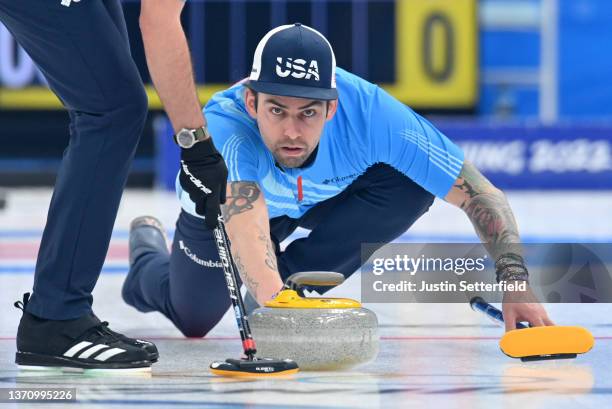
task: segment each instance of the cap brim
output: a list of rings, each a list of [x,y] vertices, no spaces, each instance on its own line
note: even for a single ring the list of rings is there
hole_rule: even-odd
[[[338,94],[337,89],[333,88],[328,89],[302,86],[273,83],[249,80],[245,85],[249,88],[255,91],[273,95],[320,100],[334,100],[338,98]]]

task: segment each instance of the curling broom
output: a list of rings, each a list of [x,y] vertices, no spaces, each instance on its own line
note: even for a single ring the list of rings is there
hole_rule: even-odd
[[[520,358],[523,362],[529,361],[576,358],[578,354],[582,354],[591,350],[594,344],[594,339],[591,333],[585,328],[576,326],[551,326],[529,327],[521,323],[516,324],[517,329],[506,332],[499,342],[500,347],[503,353],[512,358]],[[480,297],[473,297],[469,303],[473,310],[482,312],[500,324],[504,322],[503,313]]]
[[[211,363],[210,368],[211,372],[217,375],[228,376],[242,376],[253,377],[286,375],[296,373],[299,369],[296,362],[288,359],[256,358],[256,346],[245,312],[244,303],[238,287],[238,276],[234,261],[230,251],[229,241],[225,227],[223,217],[218,215],[218,225],[214,230],[214,238],[223,268],[227,286],[241,337],[245,358],[241,359],[228,359]]]

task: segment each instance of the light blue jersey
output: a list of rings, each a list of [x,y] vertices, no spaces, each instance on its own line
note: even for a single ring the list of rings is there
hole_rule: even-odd
[[[371,166],[377,163],[384,163],[393,167],[436,196],[445,197],[462,169],[464,156],[462,151],[428,121],[378,87],[348,72],[338,68],[336,74],[339,103],[337,113],[331,121],[326,122],[315,159],[308,167],[280,169],[265,145],[259,132],[256,121],[249,116],[244,105],[244,85],[239,84],[214,95],[205,108],[205,114],[215,145],[225,159],[229,172],[228,181],[256,181],[264,194],[270,218],[286,215],[293,218],[298,218],[315,205],[340,193]],[[184,210],[196,217],[195,205],[181,187],[177,176],[176,189]]]

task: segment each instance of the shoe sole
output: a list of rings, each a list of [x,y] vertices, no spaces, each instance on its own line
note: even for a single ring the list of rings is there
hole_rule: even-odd
[[[163,246],[157,246],[160,243],[152,244],[145,240],[145,248],[151,248],[158,249],[169,255],[169,241],[165,230],[160,221],[154,217],[150,216],[141,216],[136,218],[130,223],[129,236],[128,243],[129,241],[129,262],[130,270],[138,257],[133,255],[133,253],[139,246],[132,247],[132,239],[138,230],[148,227],[153,229],[160,234],[163,242]],[[133,305],[132,304],[126,300],[129,305]],[[142,245],[141,241],[140,245]]]
[[[154,228],[160,232],[163,237],[167,248],[169,241],[165,229],[161,223],[158,219],[152,216],[139,216],[131,221],[129,230],[130,234],[133,230],[143,227],[150,227]]]
[[[139,371],[150,370],[151,366],[151,361],[118,362],[107,363],[109,362],[85,362],[81,360],[65,357],[53,356],[24,352],[17,352],[15,362],[21,369],[38,371],[43,370],[68,368],[73,369],[109,371],[119,370],[123,371],[135,370]]]
[[[63,374],[73,374],[96,375],[136,375],[150,377],[152,373],[151,367],[114,369],[91,369],[62,366],[53,367],[51,366],[39,366],[17,365],[20,372],[33,375],[38,374],[42,375]]]

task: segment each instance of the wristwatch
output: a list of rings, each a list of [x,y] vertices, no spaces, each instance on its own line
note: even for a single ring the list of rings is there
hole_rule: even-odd
[[[174,137],[175,143],[181,147],[181,148],[188,149],[194,146],[198,142],[199,142],[211,137],[206,127],[200,127],[202,128],[190,129],[182,128]]]

